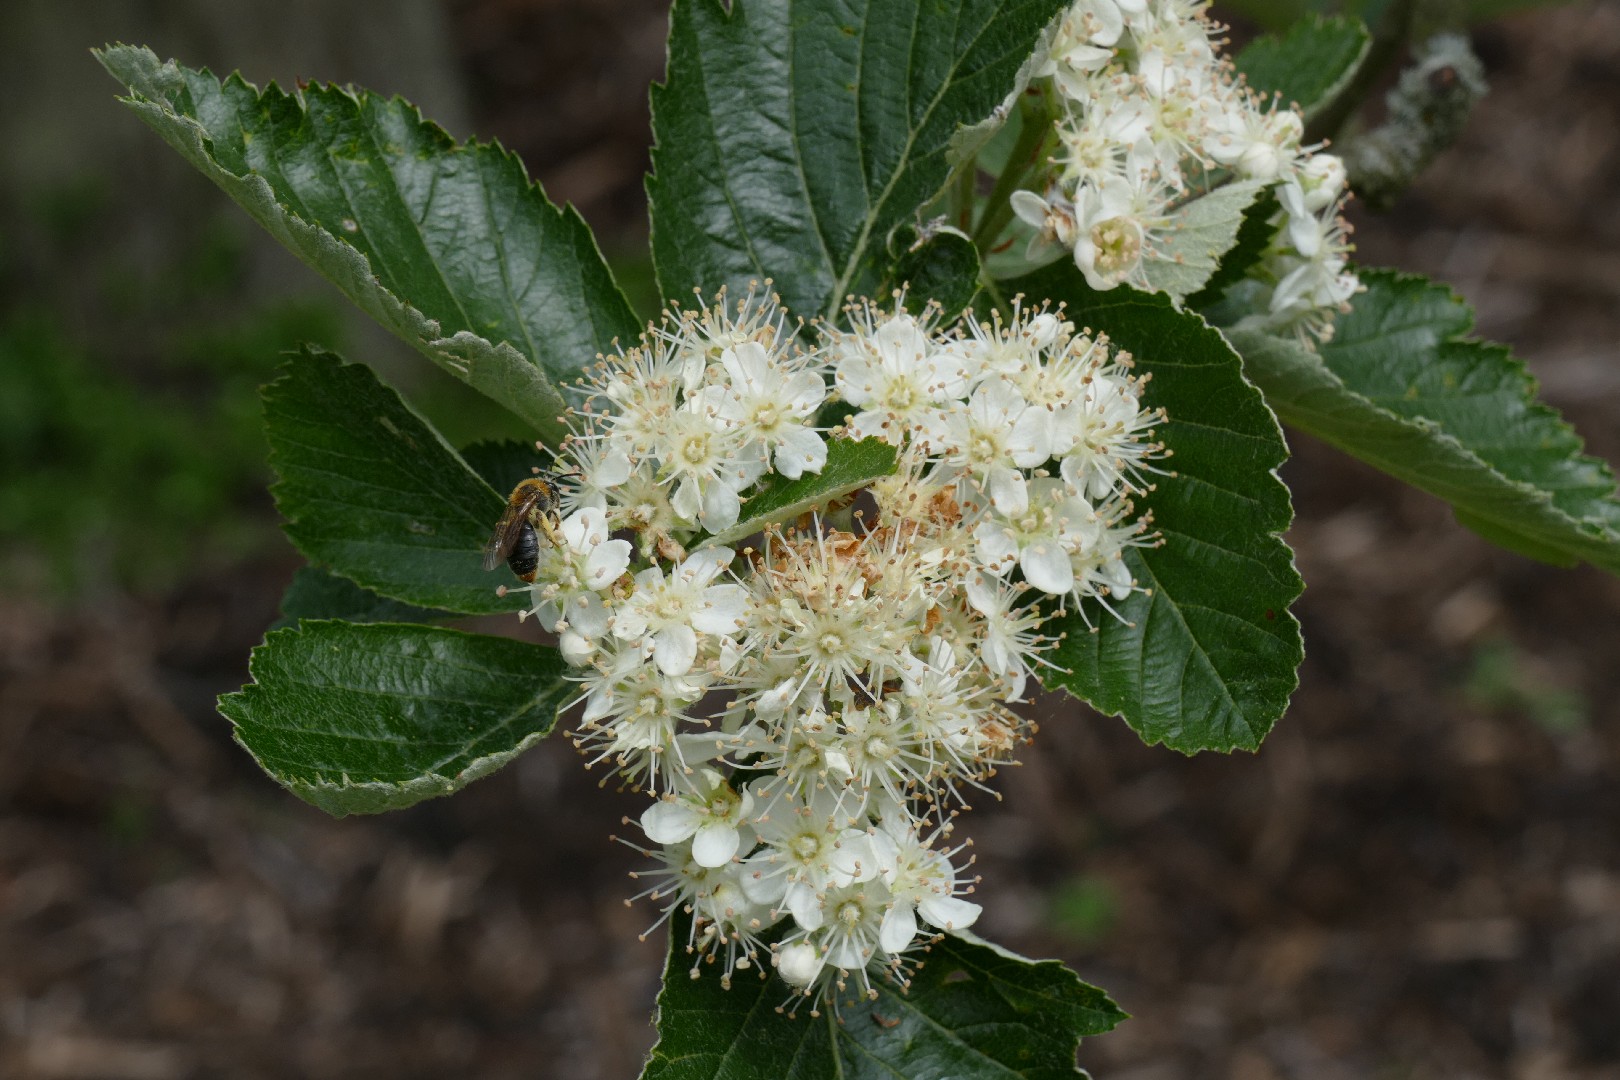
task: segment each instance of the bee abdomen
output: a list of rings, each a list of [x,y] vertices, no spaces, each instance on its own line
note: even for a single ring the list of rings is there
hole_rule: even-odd
[[[540,543],[536,529],[530,524],[526,522],[521,525],[516,542],[507,558],[508,566],[517,577],[525,582],[532,583],[535,579],[539,558]]]

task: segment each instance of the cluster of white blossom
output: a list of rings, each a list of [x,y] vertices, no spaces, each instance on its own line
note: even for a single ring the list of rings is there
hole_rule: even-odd
[[[1270,326],[1322,339],[1331,332],[1331,318],[1360,287],[1348,264],[1349,246],[1341,214],[1347,178],[1341,159],[1301,144],[1304,126],[1297,109],[1247,88],[1215,46],[1220,27],[1208,19],[1206,0],[1076,0],[1060,22],[1050,52],[1036,74],[1049,78],[1057,109],[1058,150],[1051,160],[1043,195],[1026,190],[1013,194],[1013,211],[1036,230],[1032,248],[1055,244],[1068,248],[1093,289],[1109,289],[1123,282],[1151,288],[1144,262],[1156,252],[1171,251],[1175,211],[1206,192],[1229,182],[1253,181],[1273,188],[1280,205],[1275,242],[1251,275],[1263,293],[1253,301],[1267,309]]]
[[[694,977],[705,963],[720,964],[725,979],[768,960],[795,994],[819,1003],[850,987],[870,993],[872,972],[906,979],[907,953],[973,923],[979,911],[950,838],[955,814],[1032,729],[1012,710],[1044,648],[1042,599],[1069,606],[1124,597],[1136,588],[1121,553],[1150,539],[1129,498],[1142,489],[1158,413],[1144,408],[1128,357],[1049,312],[1014,309],[1011,319],[944,327],[936,312],[852,304],[848,331],[822,327],[804,348],[773,298],[753,291],[739,303],[671,314],[635,347],[602,361],[591,376],[568,443],[560,544],[542,548],[532,611],[557,636],[583,690],[578,746],[655,798],[639,820],[657,863],[643,896],[690,913]],[[823,470],[830,438],[879,438],[895,447],[898,469],[865,489],[764,527],[745,548],[743,509],[768,485]],[[843,428],[824,433],[815,418],[832,395],[846,405]]]

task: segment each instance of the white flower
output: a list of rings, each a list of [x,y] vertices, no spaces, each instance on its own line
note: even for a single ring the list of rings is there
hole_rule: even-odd
[[[813,944],[829,966],[843,971],[864,973],[867,966],[878,954],[886,916],[892,901],[888,887],[880,876],[867,881],[829,889],[824,893],[812,919],[814,926],[803,928],[805,936],[799,939]]]
[[[886,843],[878,845],[883,861],[882,877],[894,901],[884,917],[880,938],[881,947],[887,952],[898,953],[907,948],[918,934],[917,915],[942,930],[961,930],[973,925],[980,913],[980,905],[962,899],[955,894],[961,890],[948,857],[920,838],[910,822],[896,818],[884,820],[881,836]]]
[[[691,554],[670,576],[656,565],[635,575],[633,593],[613,618],[613,635],[630,642],[650,638],[651,653],[660,671],[667,675],[682,675],[690,671],[698,655],[699,635],[735,635],[743,629],[748,611],[747,589],[736,583],[711,584],[734,557],[730,548],[710,547]]]
[[[964,589],[969,605],[983,617],[979,653],[986,668],[1010,682],[1007,700],[1020,700],[1030,669],[1030,662],[1038,651],[1051,643],[1035,632],[1044,620],[1035,605],[1020,602],[1023,589],[995,578],[975,575],[965,583]]]
[[[979,562],[992,574],[1004,576],[1017,566],[1031,586],[1053,596],[1067,595],[1075,585],[1070,554],[1081,549],[1096,535],[1097,518],[1087,501],[1066,491],[1065,485],[1055,480],[1036,480],[1029,484],[1029,508],[1017,518],[986,520],[973,529]]]
[[[599,638],[608,631],[609,613],[601,596],[628,568],[632,547],[623,539],[609,539],[605,512],[596,507],[588,505],[563,519],[559,529],[567,548],[549,548],[550,553],[538,575],[543,583],[535,586],[542,598],[534,613],[547,629],[555,631],[564,620],[572,631],[586,638]]]
[[[653,441],[651,452],[658,462],[661,481],[675,484],[669,503],[678,516],[688,521],[698,521],[708,532],[718,532],[736,523],[740,515],[740,492],[753,484],[765,472],[765,456],[749,447],[743,430],[729,425],[719,416],[720,394],[700,394],[664,418],[664,425]]]
[[[929,431],[939,405],[965,394],[970,376],[960,353],[930,341],[927,325],[903,311],[870,325],[876,314],[866,312],[866,326],[858,325],[855,333],[835,335],[831,353],[836,359],[834,371],[837,388],[845,401],[862,410],[850,422],[849,429],[854,438],[876,437],[897,445],[907,435]]]
[[[749,791],[735,792],[718,771],[706,768],[697,771],[681,794],[667,794],[642,813],[640,823],[648,838],[656,843],[670,845],[690,839],[692,858],[703,867],[719,867],[730,861],[739,851],[753,805],[753,798]]]
[[[819,472],[826,460],[826,446],[821,436],[807,424],[827,394],[821,375],[813,370],[786,371],[758,342],[749,341],[723,351],[718,360],[728,379],[718,410],[720,417],[744,430],[750,443],[761,443],[774,453],[775,471],[794,479],[806,472]]]
[[[1347,185],[1347,173],[1342,159],[1334,155],[1318,152],[1311,155],[1301,167],[1295,177],[1302,190],[1302,204],[1305,211],[1314,214],[1336,205]]]
[[[971,395],[966,407],[949,411],[938,426],[939,434],[928,445],[941,461],[982,482],[998,511],[1013,517],[1028,509],[1023,471],[1045,463],[1051,456],[1050,414],[1044,409],[1029,406],[1015,388],[1001,381],[982,385]]]
[[[1147,240],[1145,223],[1137,205],[1138,189],[1122,177],[1108,177],[1099,184],[1082,187],[1076,197],[1075,212],[1079,225],[1074,246],[1074,259],[1092,288],[1104,291],[1130,279],[1140,266]]]
[[[821,896],[826,890],[876,878],[880,864],[867,830],[856,828],[842,798],[828,786],[813,791],[808,804],[792,799],[773,800],[774,808],[755,823],[755,831],[762,848],[744,861],[743,886],[752,900],[789,912],[803,929],[815,929],[821,922]],[[759,801],[771,799],[769,781],[763,781]]]

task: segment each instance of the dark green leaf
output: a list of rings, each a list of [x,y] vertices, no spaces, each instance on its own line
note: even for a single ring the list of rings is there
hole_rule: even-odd
[[[873,438],[858,440],[834,438],[829,440],[827,462],[819,473],[807,473],[794,480],[776,476],[744,504],[742,516],[736,525],[707,539],[704,544],[730,544],[761,531],[768,525],[789,520],[867,486],[876,479],[892,474],[896,470],[897,452],[893,446]]]
[[[402,100],[315,84],[292,95],[272,85],[261,92],[235,75],[224,81],[159,59],[147,49],[116,45],[97,54],[106,68],[132,92],[125,101],[152,127],[277,238],[380,322],[445,368],[506,406],[548,437],[560,437],[563,402],[555,386],[571,379],[616,337],[634,339],[640,328],[577,212],[552,206],[515,156],[494,144],[458,144]]]
[[[251,684],[220,699],[220,711],[234,724],[236,737],[267,773],[298,796],[336,816],[393,810],[454,791],[495,770],[550,732],[559,709],[576,690],[564,677],[565,665],[554,649],[506,639],[425,626],[307,621],[296,628],[273,631],[250,657]]]
[[[901,226],[891,244],[896,253],[891,278],[879,292],[886,293],[896,288],[906,288],[909,305],[919,309],[925,301],[936,301],[947,315],[953,316],[970,307],[979,288],[980,261],[977,250],[968,237],[953,229],[943,229],[924,239],[911,226]]]
[[[1277,92],[1285,103],[1298,104],[1307,120],[1333,100],[1347,86],[1367,54],[1372,38],[1360,19],[1345,17],[1325,18],[1318,16],[1298,20],[1280,37],[1268,36],[1255,40],[1236,57],[1235,64],[1252,88],[1267,94]]]
[[[535,444],[509,440],[485,440],[462,447],[459,453],[464,462],[498,493],[504,494],[511,491],[518,482],[531,476],[535,467],[549,470],[554,464],[554,457],[535,448]]]
[[[887,275],[886,237],[894,226],[911,218],[946,184],[952,138],[962,126],[978,124],[1006,101],[1042,30],[1067,0],[733,0],[729,10],[718,0],[678,0],[672,11],[667,82],[653,88],[654,172],[648,183],[655,265],[665,298],[685,298],[692,288],[745,290],[750,281],[770,278],[790,310],[804,316],[835,317],[847,293],[870,293]]]
[[[355,623],[396,622],[426,622],[453,616],[451,612],[414,606],[381,596],[327,570],[314,566],[306,566],[299,569],[282,598],[281,617],[270,629],[277,629],[292,625],[303,619],[338,619]]]
[[[481,568],[481,552],[506,502],[474,473],[447,443],[364,365],[343,363],[337,356],[307,349],[289,359],[283,374],[263,391],[271,463],[281,480],[272,489],[293,543],[308,558],[383,596],[417,605],[466,613],[510,612],[521,606],[517,596],[498,597],[496,587],[514,580],[503,570],[488,574]]]
[[[1102,991],[1086,984],[1056,961],[1031,961],[979,941],[948,935],[926,954],[908,992],[881,982],[877,1001],[860,999],[814,1019],[803,1004],[794,1018],[777,1011],[787,998],[787,989],[774,975],[762,981],[741,972],[728,992],[713,970],[691,979],[692,959],[685,951],[689,918],[678,911],[671,924],[671,941],[657,1013],[658,1040],[641,1080],[826,1080],[890,1080],[949,1077],[953,1080],[1058,1080],[1085,1076],[1074,1064],[1079,1040],[1107,1032],[1127,1017]]]
[[[1605,463],[1583,455],[1580,439],[1553,409],[1535,400],[1535,382],[1504,346],[1469,339],[1473,312],[1444,286],[1387,271],[1361,271],[1366,291],[1353,299],[1353,311],[1338,318],[1333,339],[1316,354],[1295,343],[1240,328],[1228,332],[1252,375],[1282,419],[1452,504],[1461,522],[1495,542],[1543,561],[1567,565],[1583,560],[1620,574],[1620,503],[1615,502],[1615,479]]]
[[[1150,375],[1145,400],[1169,416],[1158,434],[1172,454],[1144,502],[1164,543],[1131,552],[1128,559],[1137,581],[1152,594],[1134,593],[1116,608],[1125,621],[1088,606],[1094,632],[1074,613],[1057,627],[1068,635],[1050,659],[1066,671],[1042,676],[1107,712],[1120,714],[1146,740],[1184,750],[1255,748],[1285,710],[1303,654],[1298,625],[1288,609],[1304,587],[1281,535],[1292,519],[1288,492],[1274,472],[1288,456],[1280,429],[1257,389],[1245,380],[1239,359],[1221,336],[1196,315],[1175,310],[1168,296],[1120,288],[1103,293],[1088,290],[1076,269],[1065,262],[1012,284],[1030,298],[1065,301],[1073,321],[1105,332]]]

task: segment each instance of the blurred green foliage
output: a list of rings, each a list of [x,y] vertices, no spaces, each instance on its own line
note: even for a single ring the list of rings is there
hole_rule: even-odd
[[[1549,733],[1558,734],[1582,730],[1589,726],[1592,705],[1580,688],[1570,685],[1567,676],[1519,648],[1510,640],[1495,638],[1481,643],[1474,652],[1472,668],[1464,685],[1465,696],[1478,707],[1524,714]]]
[[[42,192],[21,209],[34,256],[25,266],[19,253],[0,241],[0,510],[0,583],[71,598],[105,587],[151,589],[173,584],[182,573],[219,567],[274,543],[274,527],[263,488],[268,478],[257,394],[285,350],[304,339],[338,347],[345,327],[334,301],[253,296],[246,244],[235,223],[203,224],[164,260],[138,259],[135,244],[98,246],[111,214],[102,180],[91,178]]]
[[[1241,17],[1268,32],[1282,31],[1300,19],[1311,14],[1344,14],[1359,17],[1370,26],[1376,26],[1396,0],[1222,0],[1216,7],[1217,12]],[[1441,29],[1464,27],[1526,10],[1554,6],[1571,0],[1415,0],[1413,25],[1421,37]]]
[[[1059,933],[1079,945],[1093,944],[1103,939],[1116,922],[1119,912],[1119,898],[1115,889],[1104,877],[1091,875],[1082,875],[1067,879],[1053,890],[1049,899],[1050,925]]]

